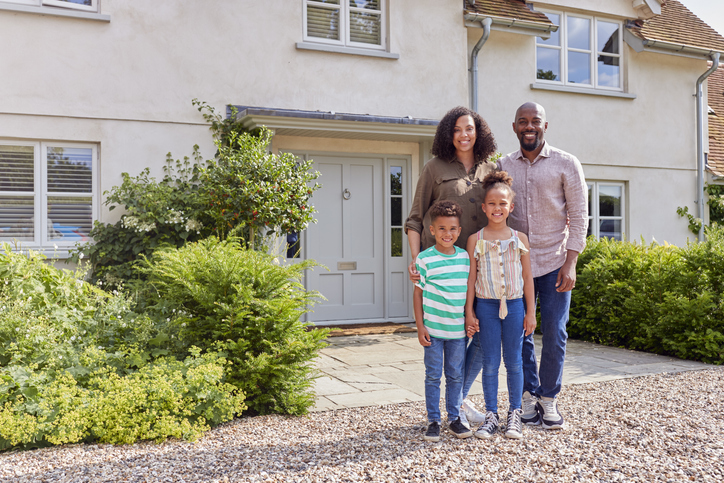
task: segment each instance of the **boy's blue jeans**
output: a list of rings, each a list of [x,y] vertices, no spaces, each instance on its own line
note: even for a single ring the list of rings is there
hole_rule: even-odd
[[[556,281],[560,268],[545,275],[534,278],[535,297],[540,304],[542,343],[540,366],[538,371],[534,341],[532,335],[526,337],[523,344],[523,363],[524,383],[523,390],[540,397],[546,397],[555,398],[561,390],[563,369],[566,351],[567,337],[566,326],[568,322],[571,297],[571,292],[557,292],[555,286]]]
[[[439,405],[440,397],[440,382],[444,368],[446,384],[446,407],[448,415],[448,420],[452,422],[458,418],[462,400],[462,387],[466,345],[466,338],[454,339],[443,339],[431,337],[431,345],[424,348],[425,378],[425,393],[428,422],[441,422],[441,417]]]
[[[479,337],[483,353],[483,372],[482,381],[486,411],[498,412],[497,400],[499,367],[501,360],[501,341],[504,362],[506,369],[510,409],[520,409],[523,383],[522,354],[525,309],[523,299],[507,300],[508,313],[504,320],[499,318],[500,299],[477,299],[476,315],[480,323]]]

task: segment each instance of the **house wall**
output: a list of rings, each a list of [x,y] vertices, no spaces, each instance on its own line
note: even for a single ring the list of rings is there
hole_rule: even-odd
[[[517,150],[519,145],[512,128],[515,109],[526,101],[536,101],[546,108],[549,126],[546,138],[551,144],[574,154],[581,160],[587,179],[627,182],[626,232],[629,239],[657,240],[682,245],[690,235],[687,221],[676,214],[676,208],[683,205],[695,210],[696,189],[695,110],[694,86],[697,78],[706,70],[706,62],[702,60],[644,52],[638,54],[625,45],[627,92],[637,95],[632,99],[531,89],[531,85],[535,80],[535,37],[505,32],[493,31],[479,56],[480,82],[480,111],[494,132],[501,152],[506,153]],[[468,44],[471,49],[481,33],[481,29],[470,29]]]

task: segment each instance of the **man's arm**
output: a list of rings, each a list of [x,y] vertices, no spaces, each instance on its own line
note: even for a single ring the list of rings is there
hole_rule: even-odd
[[[578,256],[585,248],[588,223],[588,188],[584,176],[582,167],[578,159],[572,156],[572,164],[569,170],[564,174],[564,191],[569,222],[569,234],[566,246],[566,260],[559,271],[556,283],[556,290],[561,293],[574,289],[576,278],[576,267]]]

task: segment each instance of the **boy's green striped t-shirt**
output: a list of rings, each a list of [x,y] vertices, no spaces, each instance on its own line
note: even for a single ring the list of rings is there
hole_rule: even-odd
[[[467,284],[470,265],[468,253],[464,250],[455,246],[455,253],[451,255],[442,254],[433,246],[420,253],[416,260],[417,269],[421,277],[417,284],[423,291],[423,322],[431,336],[444,339],[457,339],[465,337],[464,316],[464,309],[467,291]]]

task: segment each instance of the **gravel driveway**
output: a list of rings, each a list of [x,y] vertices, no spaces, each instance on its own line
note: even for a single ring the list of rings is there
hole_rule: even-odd
[[[0,455],[0,479],[4,482],[127,482],[256,481],[289,482],[405,481],[638,482],[721,482],[724,477],[724,367],[702,371],[668,374],[565,387],[560,396],[560,409],[567,418],[568,430],[555,432],[526,427],[523,441],[506,440],[501,434],[489,441],[475,439],[455,440],[446,430],[440,443],[423,442],[424,403],[409,403],[314,413],[307,417],[256,417],[239,419],[217,428],[195,443],[173,441],[158,445],[146,443],[129,446],[74,445]],[[482,405],[479,395],[474,400]]]

